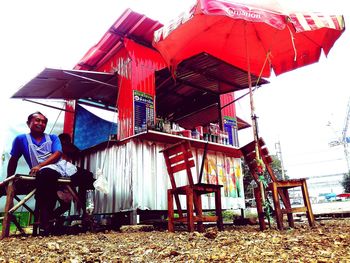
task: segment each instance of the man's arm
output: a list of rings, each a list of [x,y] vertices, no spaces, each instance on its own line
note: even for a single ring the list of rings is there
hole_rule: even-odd
[[[56,151],[47,159],[41,163],[36,166],[32,167],[30,173],[30,175],[35,175],[40,169],[41,168],[47,165],[55,163],[59,160],[62,154],[60,151]]]
[[[7,167],[7,177],[9,177],[15,174],[17,168],[18,162],[18,158],[11,156]]]

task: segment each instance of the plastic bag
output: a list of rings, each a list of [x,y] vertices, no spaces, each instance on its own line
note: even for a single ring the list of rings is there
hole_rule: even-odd
[[[98,168],[96,174],[97,178],[95,182],[93,184],[96,190],[97,190],[105,194],[108,194],[109,192],[108,186],[108,182],[101,169]]]

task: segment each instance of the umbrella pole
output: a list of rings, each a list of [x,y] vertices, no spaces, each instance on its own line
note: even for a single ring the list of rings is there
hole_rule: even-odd
[[[250,104],[251,113],[252,125],[253,132],[255,144],[255,148],[257,167],[257,172],[259,181],[258,182],[262,201],[266,217],[268,220],[269,227],[271,227],[270,220],[269,204],[267,202],[265,194],[265,187],[264,183],[266,184],[263,177],[263,170],[264,170],[262,161],[260,157],[259,144],[258,128],[257,121],[257,117],[255,113],[255,109],[254,102],[252,84],[250,66],[250,59],[247,40],[246,38],[246,49],[248,61],[247,60],[248,66],[248,82],[249,86]],[[265,66],[265,62],[264,64],[263,68]]]
[[[257,117],[255,113],[254,101],[253,96],[251,77],[250,71],[249,70],[248,75],[249,90],[250,98],[250,104],[251,112],[252,126],[255,144],[256,160],[258,168],[258,171],[259,179],[262,175],[261,163],[260,158],[259,145],[258,126],[257,121]],[[261,196],[263,204],[265,204],[266,200],[265,195],[265,191],[264,186],[262,180],[259,180],[259,188],[260,188]]]
[[[270,213],[270,205],[267,200],[265,194],[265,187],[264,183],[266,184],[263,177],[263,165],[262,161],[260,157],[259,145],[258,126],[257,117],[255,113],[255,110],[253,96],[253,92],[252,88],[250,70],[248,73],[249,90],[250,98],[251,115],[252,123],[253,134],[254,136],[257,168],[257,172],[259,181],[258,182],[259,187],[264,210],[266,218],[267,218],[269,227],[271,228]]]
[[[259,138],[258,134],[257,117],[255,113],[255,109],[254,102],[252,84],[250,68],[250,64],[249,53],[247,43],[246,44],[247,49],[246,49],[248,61],[248,82],[249,86],[250,104],[251,113],[252,125],[253,133],[255,144],[256,159],[258,170],[259,179],[262,175],[263,170],[261,166],[262,166],[259,149]],[[260,188],[261,196],[263,204],[265,204],[266,199],[265,198],[265,193],[264,186],[262,180],[259,180],[259,188]]]

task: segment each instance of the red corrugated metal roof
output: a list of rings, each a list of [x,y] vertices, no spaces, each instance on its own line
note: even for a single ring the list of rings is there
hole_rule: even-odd
[[[96,70],[100,66],[121,48],[125,37],[133,40],[138,43],[152,48],[153,32],[163,26],[160,22],[151,19],[142,14],[137,13],[128,8],[123,13],[101,38],[99,42],[88,51],[74,68],[80,70]]]

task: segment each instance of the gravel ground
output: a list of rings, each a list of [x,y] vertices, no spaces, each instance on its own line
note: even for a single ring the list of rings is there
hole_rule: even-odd
[[[166,231],[156,231],[148,227],[144,228],[139,226],[122,227],[120,232],[112,231],[96,233],[42,237],[32,237],[14,236],[0,241],[0,262],[350,262],[350,219],[318,221],[316,228],[311,228],[305,223],[297,223],[296,228],[279,231],[272,229],[261,232],[257,225],[237,226],[226,226],[224,231],[218,233],[215,228],[209,228],[203,233],[196,232],[192,233],[182,232],[170,233]]]

